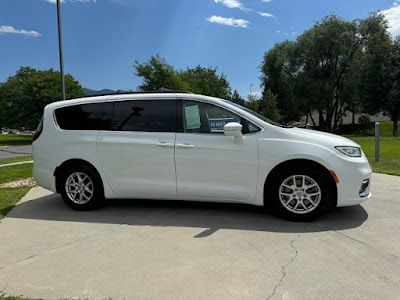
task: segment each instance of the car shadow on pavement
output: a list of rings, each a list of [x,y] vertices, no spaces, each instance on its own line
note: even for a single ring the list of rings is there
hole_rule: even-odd
[[[359,205],[351,207],[337,208],[319,218],[313,222],[305,222],[301,223],[282,220],[264,208],[248,205],[177,201],[147,200],[108,200],[105,206],[93,211],[75,211],[66,206],[59,195],[52,194],[47,196],[20,203],[6,216],[10,218],[15,218],[39,220],[62,221],[91,223],[122,224],[141,226],[160,226],[209,228],[194,237],[199,238],[208,236],[220,229],[229,229],[292,233],[315,232],[349,229],[359,227],[368,218],[368,214],[363,207]]]

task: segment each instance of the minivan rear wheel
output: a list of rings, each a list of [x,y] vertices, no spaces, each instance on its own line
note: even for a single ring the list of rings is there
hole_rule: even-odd
[[[104,195],[102,182],[97,172],[90,167],[85,165],[75,165],[67,168],[61,175],[61,194],[64,201],[67,205],[76,210],[90,210],[99,206],[104,201]]]
[[[295,221],[312,221],[330,208],[333,198],[333,192],[330,178],[324,173],[317,169],[311,169],[300,167],[295,167],[287,170],[283,170],[277,174],[273,181],[270,189],[273,205],[278,214],[283,218]]]

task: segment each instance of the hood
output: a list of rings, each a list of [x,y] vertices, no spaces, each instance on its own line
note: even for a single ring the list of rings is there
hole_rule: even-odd
[[[291,128],[282,128],[282,132],[286,131],[285,135],[287,134],[292,139],[296,139],[303,142],[326,146],[330,148],[337,146],[349,146],[360,147],[358,144],[351,140],[344,137],[333,134],[309,129]]]

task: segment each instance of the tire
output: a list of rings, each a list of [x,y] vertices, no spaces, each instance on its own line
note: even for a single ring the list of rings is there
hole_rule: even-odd
[[[81,164],[67,167],[61,175],[61,195],[65,203],[74,210],[81,210],[79,211],[91,210],[100,206],[104,201],[104,191],[102,181],[96,170],[86,165]]]
[[[333,200],[333,196],[332,179],[328,177],[325,173],[315,168],[313,169],[302,167],[294,167],[279,171],[273,180],[270,191],[270,195],[273,206],[278,214],[282,218],[293,221],[312,221],[328,210],[332,206]]]

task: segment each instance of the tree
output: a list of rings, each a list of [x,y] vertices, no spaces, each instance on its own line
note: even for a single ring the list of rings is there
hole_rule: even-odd
[[[247,97],[248,97],[248,101],[246,103],[246,107],[255,112],[259,113],[260,111],[260,102],[258,96],[254,94],[248,94]]]
[[[261,67],[262,75],[261,79],[265,94],[269,88],[277,97],[277,105],[282,115],[283,122],[295,121],[302,115],[311,115],[312,111],[319,111],[319,127],[325,131],[334,131],[342,117],[349,111],[355,112],[360,106],[362,84],[361,67],[363,63],[365,38],[369,36],[372,29],[367,26],[363,26],[364,21],[346,21],[335,15],[329,15],[299,36],[295,42],[287,41],[276,45],[265,54]]]
[[[265,92],[264,92],[259,105],[259,113],[272,120],[279,123],[282,117],[279,110],[277,106],[277,96],[272,93],[270,89],[269,89]]]
[[[365,110],[372,114],[382,111],[390,115],[393,122],[393,136],[397,136],[397,121],[400,115],[400,56],[400,44],[399,39],[392,41],[387,29],[388,27],[387,22],[382,14],[374,13],[368,18],[362,21],[360,26],[363,40],[363,58],[362,75],[361,79],[362,103]]]
[[[218,75],[216,70],[218,69],[209,67],[205,68],[198,66],[192,69],[188,67],[185,71],[180,71],[179,74],[183,79],[183,80],[189,84],[189,88],[191,92],[204,95],[226,99],[231,99],[231,89],[229,84],[224,74]]]
[[[34,128],[39,122],[46,104],[61,100],[60,73],[52,69],[41,71],[28,67],[21,67],[14,76],[9,77],[5,83],[0,86],[0,125],[8,127],[23,127]],[[66,98],[69,99],[79,97],[85,95],[81,86],[71,75],[67,74],[65,77],[65,84]]]
[[[400,37],[397,37],[393,44],[391,56],[391,72],[392,84],[388,102],[385,108],[390,115],[393,123],[393,131],[392,133],[394,137],[398,137],[398,121],[400,118]]]
[[[183,80],[182,76],[170,65],[166,61],[166,60],[158,55],[151,57],[149,61],[141,64],[136,60],[134,66],[136,76],[143,77],[143,83],[137,87],[142,91],[154,91],[163,88],[174,90],[180,90],[185,91],[190,89],[189,84]]]
[[[296,42],[287,41],[277,44],[264,55],[264,59],[260,67],[262,72],[261,83],[264,90],[264,94],[269,90],[277,96],[277,107],[282,113],[282,122],[286,124],[287,122],[298,120],[302,114],[302,110],[300,109],[301,103],[295,94],[295,86],[297,75],[299,72],[299,68],[297,60],[298,56],[298,46]]]
[[[158,90],[161,88],[167,88],[173,90],[191,91],[191,92],[205,95],[227,99],[231,99],[231,88],[224,74],[218,75],[217,73],[217,69],[212,67],[204,68],[200,66],[178,71],[168,64],[166,60],[158,55],[151,57],[149,61],[141,64],[137,60],[134,65],[136,76],[143,77],[143,83],[137,87],[140,90],[147,91]]]
[[[230,100],[233,102],[243,106],[246,106],[246,102],[239,94],[236,90],[235,90],[232,95]]]

